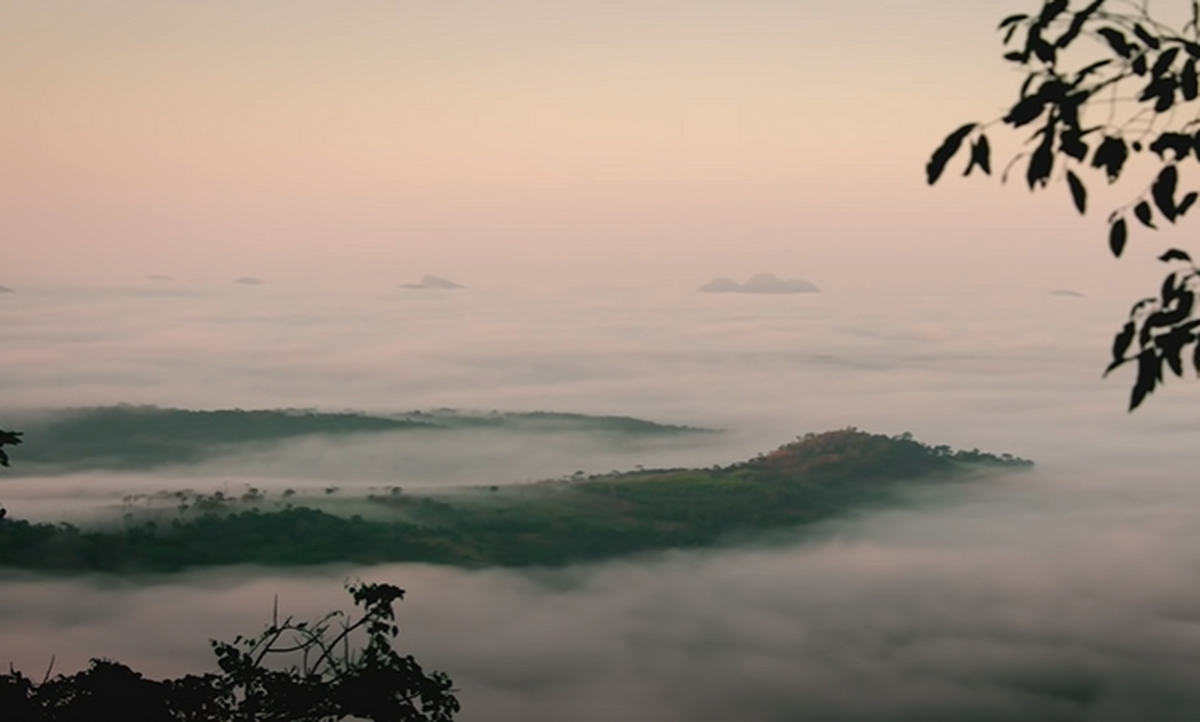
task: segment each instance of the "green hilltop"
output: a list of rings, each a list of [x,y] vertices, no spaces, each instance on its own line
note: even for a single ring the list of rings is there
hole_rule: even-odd
[[[55,571],[167,571],[226,564],[300,565],[341,562],[351,563],[422,562],[474,567],[489,566],[564,565],[660,550],[703,547],[739,542],[852,512],[899,502],[914,483],[948,483],[970,478],[982,470],[1024,469],[1032,463],[1012,456],[928,446],[903,435],[891,437],[849,429],[806,436],[754,459],[720,468],[643,470],[503,487],[486,487],[435,494],[408,494],[395,487],[387,494],[367,497],[383,518],[344,517],[317,509],[290,505],[267,511],[262,495],[240,500],[208,496],[193,509],[198,515],[179,514],[168,521],[131,521],[121,528],[84,530],[68,524],[38,524],[20,520],[0,520],[0,566]]]

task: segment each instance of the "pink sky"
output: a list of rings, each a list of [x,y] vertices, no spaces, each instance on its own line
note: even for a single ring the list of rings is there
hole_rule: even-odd
[[[845,287],[903,276],[927,285],[1019,278],[1036,286],[1100,285],[1141,271],[1105,257],[1102,214],[1076,219],[1062,187],[1033,198],[1018,184],[949,178],[934,190],[924,186],[924,161],[946,133],[965,121],[995,117],[1019,81],[1000,59],[997,19],[1038,5],[1030,0],[844,0],[818,3],[799,0],[606,0],[263,2],[164,3],[152,0],[5,0],[0,3],[0,206],[4,285],[136,282],[151,272],[206,283],[252,274],[269,279],[393,285],[428,272],[492,287],[543,277],[665,279],[684,284],[765,270]]]

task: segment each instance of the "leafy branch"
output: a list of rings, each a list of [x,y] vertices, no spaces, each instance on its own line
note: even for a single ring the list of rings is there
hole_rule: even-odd
[[[9,458],[7,454],[3,449],[3,445],[18,445],[22,443],[22,432],[15,432],[0,430],[0,466],[9,467]]]
[[[1023,142],[1027,149],[1017,154],[1003,171],[1002,183],[1019,163],[1025,160],[1025,180],[1031,191],[1046,188],[1055,177],[1065,180],[1073,205],[1080,214],[1087,214],[1089,179],[1101,175],[1110,185],[1120,181],[1134,155],[1152,159],[1159,165],[1140,192],[1108,215],[1108,248],[1118,258],[1127,246],[1132,220],[1148,230],[1158,230],[1160,218],[1172,224],[1187,214],[1200,198],[1200,191],[1180,188],[1180,165],[1190,157],[1200,163],[1200,104],[1193,104],[1200,96],[1200,0],[1190,0],[1191,18],[1177,31],[1152,17],[1149,0],[1093,0],[1073,11],[1069,0],[1044,0],[1039,13],[1010,15],[997,26],[1003,32],[1004,58],[1025,73],[1016,101],[1005,114],[986,123],[969,123],[950,133],[932,155],[926,167],[927,182],[932,185],[941,178],[950,160],[965,146],[970,147],[965,176],[977,169],[991,175],[991,145],[987,132],[998,124],[1019,132],[1033,131]],[[1129,409],[1136,409],[1162,379],[1162,362],[1181,374],[1175,343],[1194,343],[1193,304],[1187,300],[1194,273],[1175,273],[1166,278],[1160,297],[1139,302],[1115,342],[1120,345],[1132,325],[1139,340],[1139,371]],[[1121,351],[1115,351],[1109,371],[1123,364],[1132,335]],[[1161,261],[1191,260],[1184,252],[1173,249],[1161,256]]]

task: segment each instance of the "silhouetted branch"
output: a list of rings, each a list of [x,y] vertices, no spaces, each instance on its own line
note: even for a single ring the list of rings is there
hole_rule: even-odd
[[[999,123],[1029,134],[1023,144],[1031,149],[1017,153],[1002,175],[1003,182],[1017,162],[1026,161],[1026,182],[1031,190],[1045,189],[1053,178],[1066,181],[1072,203],[1081,215],[1087,213],[1087,178],[1100,173],[1109,185],[1120,181],[1131,157],[1157,156],[1158,166],[1137,195],[1108,214],[1108,244],[1113,256],[1120,257],[1128,244],[1131,225],[1155,231],[1184,217],[1200,199],[1200,190],[1180,188],[1180,165],[1190,157],[1200,162],[1200,73],[1200,0],[1191,0],[1192,17],[1177,31],[1150,15],[1149,4],[1099,0],[1073,5],[1067,0],[1044,0],[1040,12],[1011,15],[1000,22],[1006,59],[1026,73],[1013,106],[997,121],[964,125],[950,134],[932,155],[926,170],[930,185],[940,179],[948,162],[966,145],[972,150],[964,176],[978,168],[990,175],[990,143],[985,132]],[[1136,409],[1162,380],[1164,363],[1177,375],[1182,374],[1181,348],[1197,341],[1190,293],[1196,273],[1171,273],[1152,309],[1142,303],[1136,304],[1129,323],[1117,336],[1118,346],[1107,372],[1136,359],[1139,365],[1129,409]],[[1186,254],[1173,250],[1160,259],[1166,261],[1185,260]],[[1087,43],[1091,52],[1063,55],[1081,42]],[[1136,354],[1126,355],[1134,335],[1139,341]],[[1097,123],[1096,109],[1107,109],[1107,117]],[[1200,374],[1200,350],[1194,362]]]
[[[350,718],[392,722],[451,722],[460,708],[450,678],[441,672],[426,673],[411,656],[401,657],[392,646],[399,629],[394,624],[394,603],[404,592],[393,585],[357,583],[346,587],[363,614],[333,640],[325,640],[329,620],[345,613],[333,611],[313,625],[288,618],[279,622],[277,601],[270,625],[256,638],[237,637],[231,642],[211,642],[222,672],[157,681],[148,679],[123,664],[94,658],[88,669],[73,675],[50,678],[53,660],[41,684],[35,684],[10,667],[8,675],[0,675],[0,694],[6,719],[48,721],[108,718],[116,701],[129,719],[223,722],[236,719],[300,722],[328,722]],[[364,628],[368,637],[357,653],[347,653],[341,664],[294,665],[282,671],[264,666],[267,656],[300,652],[303,658],[313,647],[327,651],[347,640],[349,632]],[[300,642],[280,647],[279,640],[287,632],[297,632]]]

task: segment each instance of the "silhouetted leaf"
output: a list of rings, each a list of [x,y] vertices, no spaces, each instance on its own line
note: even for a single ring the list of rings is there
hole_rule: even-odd
[[[1179,52],[1179,47],[1173,47],[1161,53],[1151,70],[1151,75],[1156,77],[1164,74],[1170,67],[1178,56]]]
[[[1129,411],[1135,410],[1154,389],[1161,376],[1161,360],[1152,348],[1141,351],[1138,357],[1138,371],[1136,380],[1132,390]]]
[[[1123,139],[1106,135],[1093,156],[1092,166],[1096,168],[1103,168],[1110,183],[1117,180],[1128,157],[1128,147]]]
[[[1131,64],[1131,68],[1135,74],[1140,76],[1147,74],[1147,62],[1145,53],[1144,53],[1134,58]]]
[[[1192,61],[1186,62],[1180,76],[1180,89],[1183,96],[1187,101],[1195,100],[1200,94],[1200,85],[1197,78],[1196,61]]]
[[[1128,42],[1124,34],[1117,29],[1106,27],[1095,31],[1105,39],[1113,50],[1119,55],[1124,58],[1130,58],[1134,52],[1134,48]]]
[[[1145,325],[1154,327],[1171,326],[1184,320],[1190,313],[1194,300],[1194,295],[1186,289],[1183,279],[1178,272],[1173,272],[1165,278],[1160,292],[1161,302],[1161,307],[1159,311],[1149,316],[1145,321]]]
[[[1067,128],[1060,134],[1060,148],[1063,153],[1072,158],[1078,161],[1083,161],[1088,153],[1089,147],[1086,143],[1082,141],[1082,134],[1078,128]]]
[[[1193,146],[1193,137],[1175,132],[1164,132],[1149,145],[1149,150],[1156,153],[1159,157],[1165,159],[1165,151],[1170,150],[1175,154],[1173,160],[1180,160],[1187,157]]]
[[[1140,24],[1135,24],[1133,31],[1136,36],[1151,49],[1158,50],[1160,47],[1160,39],[1150,33]]]
[[[1162,352],[1161,357],[1178,377],[1182,377],[1183,371],[1183,365],[1181,356],[1183,346],[1194,338],[1180,329],[1176,329],[1171,332],[1158,337],[1156,341]]]
[[[1027,57],[1025,53],[1016,51],[1012,51],[1003,55],[1004,59],[1015,62],[1023,63],[1027,61]]]
[[[963,141],[978,124],[971,123],[961,127],[949,135],[942,144],[933,154],[927,166],[927,178],[930,185],[934,184],[943,172],[946,164],[959,149]]]
[[[1126,323],[1121,332],[1118,333],[1114,339],[1112,350],[1113,362],[1123,360],[1136,333],[1135,323],[1131,321]]]
[[[1068,184],[1074,204],[1081,215],[1086,213],[1086,204],[1087,194],[1086,189],[1081,181],[1072,171],[1068,170],[1066,175]]]
[[[1053,21],[1057,16],[1067,9],[1068,5],[1068,0],[1051,0],[1044,5],[1037,22],[1041,25],[1046,25]]]
[[[1080,91],[1069,95],[1060,102],[1058,106],[1058,116],[1062,123],[1069,128],[1082,131],[1079,127],[1079,113],[1080,109],[1087,100],[1090,94],[1085,91]]]
[[[1190,41],[1185,40],[1183,43],[1184,48],[1192,58],[1200,59],[1200,44]]]
[[[1032,84],[1037,77],[1037,74],[1033,73],[1029,73],[1021,84],[1018,97],[1023,99],[1029,95],[1029,90]]]
[[[1142,224],[1152,229],[1156,229],[1152,219],[1152,209],[1148,202],[1142,201],[1135,206],[1134,211],[1136,217]]]
[[[1176,295],[1178,288],[1178,272],[1171,272],[1164,280],[1160,289],[1160,313],[1162,308],[1170,304]],[[1151,325],[1164,325],[1164,323],[1157,319],[1151,323],[1148,318],[1147,321]],[[1156,314],[1151,314],[1152,318]],[[1168,321],[1165,323],[1172,323]]]
[[[1174,104],[1175,100],[1174,94],[1179,82],[1172,76],[1163,76],[1161,85],[1157,99],[1154,108],[1157,113],[1163,113],[1170,109]]]
[[[1157,259],[1164,262],[1168,262],[1176,260],[1183,260],[1191,263],[1190,255],[1179,249],[1170,249]]]
[[[1055,43],[1058,48],[1066,48],[1079,34],[1089,18],[1093,14],[1102,6],[1105,0],[1093,0],[1093,2],[1074,16],[1068,29]]]
[[[1187,287],[1187,281],[1193,274],[1182,275],[1175,271],[1164,281],[1162,293],[1162,306],[1159,311],[1150,315],[1144,322],[1145,327],[1171,327],[1184,322],[1190,317],[1195,305],[1195,293]],[[1195,326],[1195,322],[1189,325]]]
[[[1052,125],[1043,130],[1043,140],[1031,155],[1027,171],[1027,181],[1031,191],[1039,184],[1045,186],[1052,172],[1054,156],[1053,151],[1053,141],[1054,137]]]
[[[1112,58],[1098,61],[1081,68],[1076,74],[1076,84],[1097,70],[1112,63]]]
[[[1056,50],[1055,46],[1048,42],[1038,34],[1034,34],[1031,29],[1031,37],[1029,47],[1032,51],[1039,59],[1048,64],[1053,64],[1056,60]]]
[[[1156,205],[1162,213],[1170,222],[1174,222],[1178,212],[1174,200],[1178,177],[1178,171],[1174,165],[1168,165],[1162,169],[1151,187],[1151,193]]]
[[[1128,231],[1126,222],[1122,217],[1110,226],[1109,243],[1111,251],[1115,257],[1120,257],[1126,244]]]
[[[1178,216],[1184,216],[1200,196],[1198,193],[1193,191],[1186,194],[1176,209]]]
[[[1005,122],[1015,127],[1020,127],[1029,123],[1038,118],[1042,113],[1046,104],[1046,100],[1040,93],[1023,98],[1015,104],[1004,118]]]
[[[1017,23],[1030,17],[1026,14],[1015,14],[1007,17],[1001,21],[997,29],[998,30]]]
[[[1053,78],[1043,83],[1039,88],[1036,95],[1051,103],[1061,103],[1068,100],[1067,96],[1072,87],[1057,78]]]
[[[972,144],[971,151],[971,158],[964,175],[969,175],[973,168],[977,166],[986,174],[990,175],[991,171],[990,158],[990,146],[986,136],[981,135],[977,141]]]
[[[1167,110],[1174,103],[1174,93],[1177,83],[1173,76],[1161,76],[1152,80],[1143,90],[1139,98],[1140,102],[1152,99],[1156,99],[1155,111],[1160,112]]]

